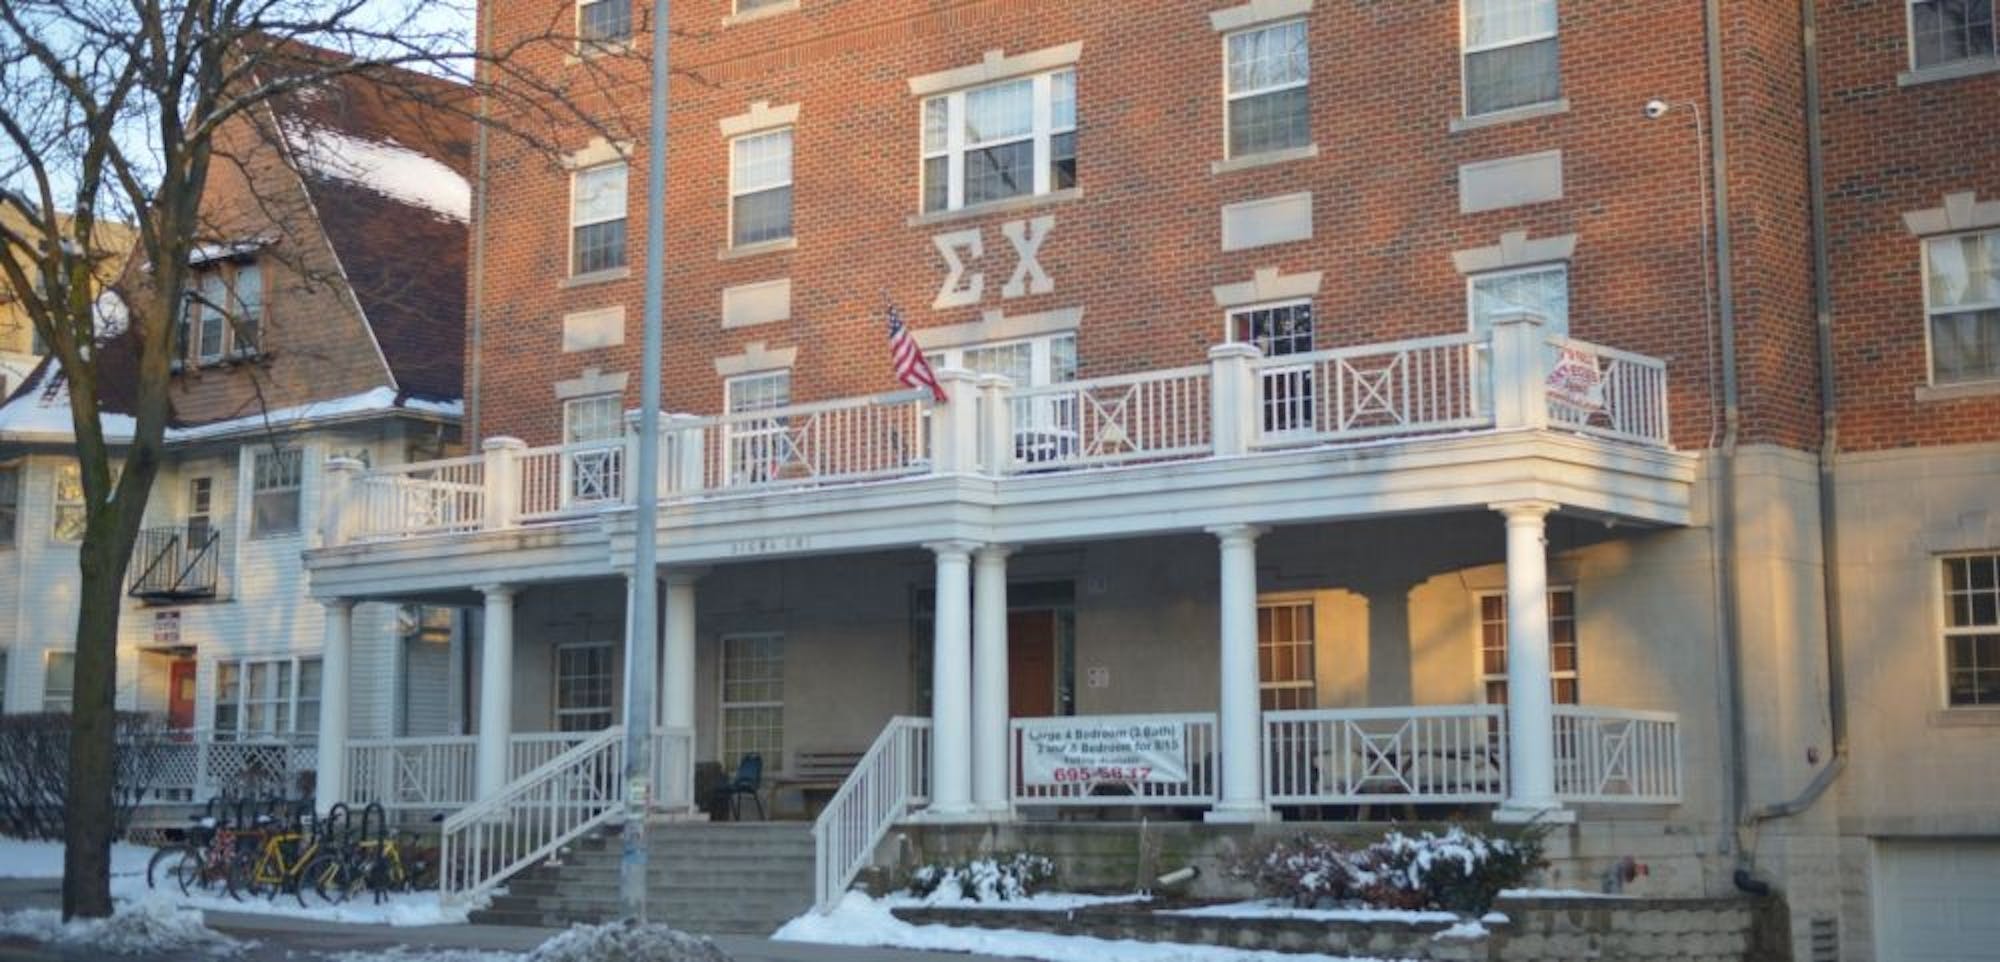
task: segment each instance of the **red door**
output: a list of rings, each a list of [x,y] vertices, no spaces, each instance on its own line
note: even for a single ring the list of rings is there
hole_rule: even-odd
[[[1009,659],[1009,716],[1016,718],[1050,717],[1056,714],[1056,616],[1051,611],[1017,611],[1009,614],[1008,625]]]
[[[167,710],[167,722],[170,730],[185,731],[194,728],[196,688],[196,662],[191,659],[182,659],[171,662]]]

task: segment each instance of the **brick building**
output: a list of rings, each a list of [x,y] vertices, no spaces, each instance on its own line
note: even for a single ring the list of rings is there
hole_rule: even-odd
[[[891,824],[1001,824],[1021,833],[1105,786],[1060,782],[1033,749],[1076,716],[1171,728],[1182,764],[1108,782],[1220,823],[1386,800],[1554,822],[1563,883],[1587,887],[1626,854],[1650,864],[1649,891],[1709,895],[1765,880],[1788,896],[1797,948],[1847,959],[1971,956],[1979,893],[2000,874],[1993,703],[2000,703],[2000,525],[1991,512],[2000,455],[2000,70],[1988,6],[1964,2],[1453,0],[1065,4],[1024,0],[691,0],[677,5],[666,225],[664,434],[662,758],[735,768],[754,753],[780,788],[814,788],[830,760],[867,753],[832,808],[866,830],[851,839],[822,819],[821,894],[842,886]],[[647,4],[576,3],[577,43],[532,46],[524,63],[602,122],[574,130],[561,160],[495,139],[478,171],[467,348],[468,426],[488,442],[476,466],[398,473],[436,508],[413,520],[350,492],[309,563],[317,596],[480,606],[478,795],[498,800],[518,732],[597,730],[620,716],[618,639],[632,554],[625,413],[636,403],[644,212]],[[901,390],[888,369],[890,304],[940,371],[949,402]],[[489,7],[482,42],[503,50],[571,14],[551,0]],[[932,753],[920,790],[866,812],[861,786],[917,744]],[[613,740],[577,736],[571,762],[601,761]]]

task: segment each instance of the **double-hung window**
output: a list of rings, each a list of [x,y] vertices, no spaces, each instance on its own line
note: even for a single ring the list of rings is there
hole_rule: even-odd
[[[737,247],[783,240],[793,236],[793,129],[786,128],[734,138],[731,142],[731,245]]]
[[[1574,591],[1569,588],[1552,588],[1548,593],[1551,690],[1552,701],[1557,704],[1577,704],[1579,696],[1578,647],[1575,612]],[[1480,670],[1484,699],[1487,704],[1506,704],[1508,699],[1507,655],[1508,624],[1507,599],[1502,592],[1478,596],[1480,633]]]
[[[613,650],[609,642],[562,643],[556,647],[555,710],[557,730],[563,732],[595,732],[610,727],[613,719],[612,701],[613,685]]]
[[[1307,87],[1310,73],[1305,21],[1297,20],[1236,32],[1225,37],[1226,74],[1227,154],[1233,158],[1308,145],[1311,141]]]
[[[1312,303],[1308,300],[1286,303],[1262,305],[1232,311],[1229,316],[1231,338],[1238,343],[1254,344],[1268,358],[1307,353],[1315,350],[1315,329]],[[1314,364],[1267,366],[1261,369],[1259,402],[1262,410],[1262,429],[1267,432],[1304,431],[1314,428]]]
[[[923,208],[925,212],[951,210],[1023,196],[1040,195],[1077,186],[1077,118],[1075,70],[1065,69],[932,96],[923,101]]]
[[[1474,116],[1557,101],[1561,96],[1557,0],[1462,0],[1462,42],[1466,116]]]
[[[626,251],[628,184],[628,166],[621,161],[577,171],[572,179],[571,232],[571,275],[585,275],[626,267]]]
[[[46,652],[42,711],[47,712],[69,712],[73,709],[75,664],[75,652],[65,651]]]
[[[587,44],[607,44],[620,42],[630,37],[633,31],[633,21],[630,0],[587,0],[578,4],[577,13],[578,39]]]
[[[197,364],[215,364],[231,357],[246,357],[256,354],[260,347],[265,315],[265,282],[260,265],[252,261],[217,261],[196,267],[178,328],[177,358],[184,352]]]
[[[1258,607],[1258,640],[1261,707],[1265,710],[1310,709],[1316,707],[1315,606],[1309,598],[1261,600]]]
[[[780,764],[784,738],[784,648],[781,634],[748,634],[723,637],[721,692],[722,763],[727,771],[735,771],[744,755],[760,754],[767,772]]]
[[[53,487],[53,508],[51,533],[53,540],[60,542],[80,542],[84,536],[87,523],[85,497],[79,466],[75,463],[63,464],[56,470]]]
[[[596,504],[622,499],[623,494],[623,467],[624,453],[621,397],[615,393],[571,399],[564,404],[564,442],[568,452],[564,459],[566,507]]]
[[[252,458],[251,538],[262,538],[296,534],[300,527],[301,499],[304,461],[302,449],[297,448],[258,450]]]
[[[1925,240],[1926,299],[1933,383],[1939,385],[2000,379],[2000,229],[1937,237]]]
[[[0,466],[0,547],[10,547],[15,544],[17,524],[19,512],[20,470],[17,466]]]
[[[1917,69],[1942,66],[1963,61],[1990,60],[1996,56],[1996,20],[1993,0],[1909,0],[1908,16],[1911,39],[1911,63]]]
[[[796,456],[790,441],[787,418],[780,417],[732,417],[726,429],[727,477],[732,484],[760,483],[780,479]],[[748,415],[785,407],[790,404],[790,371],[777,370],[732,377],[725,382],[725,409],[729,415]]]
[[[324,666],[319,657],[229,660],[216,664],[213,726],[218,738],[262,738],[317,734],[319,720]]]
[[[1942,593],[1947,676],[1947,703],[1952,706],[2000,706],[2000,554],[1986,554],[1944,558]]]

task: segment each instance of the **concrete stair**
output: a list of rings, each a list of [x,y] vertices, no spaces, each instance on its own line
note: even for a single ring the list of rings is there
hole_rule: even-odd
[[[766,935],[810,907],[813,899],[814,846],[808,822],[731,823],[674,822],[649,824],[648,919],[696,933]],[[620,838],[616,831],[581,840],[563,855],[559,863],[536,866],[514,877],[488,908],[471,913],[471,921],[482,924],[552,926],[600,922],[619,917]]]

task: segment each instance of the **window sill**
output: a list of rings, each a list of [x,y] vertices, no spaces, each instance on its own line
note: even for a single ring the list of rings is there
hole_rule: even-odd
[[[1054,191],[1044,194],[1010,198],[957,209],[914,215],[907,220],[907,226],[920,227],[1000,213],[1006,213],[1071,202],[1082,199],[1083,189],[1078,187]]]
[[[718,261],[728,261],[753,257],[764,254],[795,250],[798,246],[796,237],[792,237],[737,247],[724,247],[718,253]]]
[[[786,0],[788,1],[746,11],[737,12],[723,18],[722,26],[726,28],[798,11],[800,7],[799,0]]]
[[[614,41],[580,41],[575,49],[565,54],[564,60],[565,66],[574,66],[590,60],[607,57],[632,56],[638,52],[637,39],[631,35]]]
[[[630,279],[632,273],[629,266],[566,277],[558,283],[559,289],[570,289]]]
[[[1211,166],[1211,174],[1218,175],[1239,170],[1250,169],[1315,158],[1320,154],[1316,143],[1304,146],[1270,151],[1213,162]]]
[[[1456,133],[1567,113],[1571,107],[1566,97],[1545,103],[1512,108],[1474,116],[1455,118],[1448,125],[1449,132]]]
[[[1896,82],[1899,87],[1908,87],[2000,72],[2000,57],[1974,57],[1952,62],[1909,70],[1898,74]]]
[[[1986,707],[1965,706],[1944,709],[1932,712],[1930,718],[1931,727],[1942,728],[2000,727],[2000,707]]]
[[[1915,388],[1914,397],[1919,402],[1933,402],[2000,395],[2000,380],[1992,380],[1943,385],[1922,385]]]

